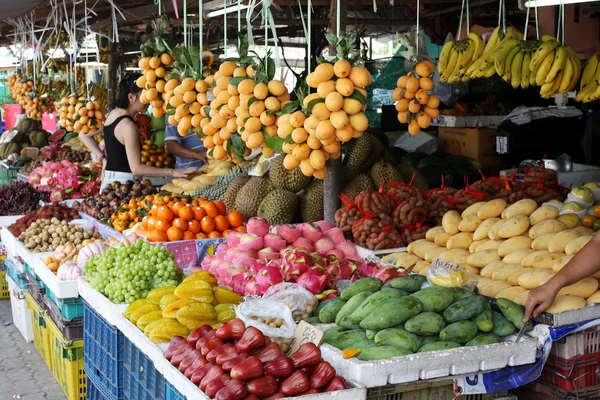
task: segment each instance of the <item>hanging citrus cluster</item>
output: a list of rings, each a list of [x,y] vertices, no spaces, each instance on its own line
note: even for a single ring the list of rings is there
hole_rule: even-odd
[[[392,94],[393,101],[396,101],[395,106],[398,113],[398,121],[402,123],[409,123],[408,130],[410,134],[414,136],[418,134],[421,129],[427,129],[433,120],[439,116],[439,101],[438,96],[429,93],[433,88],[433,83],[431,76],[434,71],[434,66],[428,59],[417,64],[414,69],[406,75],[400,77],[397,82],[397,87]]]
[[[54,105],[55,99],[50,93],[50,86],[40,84],[36,90],[33,80],[29,79],[22,79],[19,74],[13,74],[8,79],[9,92],[16,102],[22,106],[27,116],[33,119],[41,120],[43,113],[52,113],[55,109]]]
[[[138,87],[142,88],[142,92],[140,96],[140,101],[144,104],[152,104],[152,113],[155,118],[159,118],[163,117],[166,111],[165,99],[166,93],[177,85],[178,81],[177,79],[166,80],[169,67],[173,64],[173,58],[169,52],[164,52],[158,56],[146,56],[139,59],[138,66],[145,71],[138,79],[136,83]]]
[[[372,82],[372,76],[366,68],[354,65],[358,58],[349,58],[350,53],[354,51],[354,38],[350,35],[337,36],[328,34],[329,43],[336,48],[337,56],[328,61],[324,60],[307,77],[306,82],[309,87],[316,89],[316,93],[310,94],[303,99],[304,112],[300,111],[279,117],[277,135],[286,142],[281,146],[285,153],[284,166],[288,169],[299,167],[305,176],[313,176],[318,179],[324,179],[327,173],[326,162],[330,159],[338,159],[341,153],[341,143],[360,137],[370,124],[364,113],[367,95],[366,89]]]
[[[62,99],[57,103],[60,108],[58,109],[59,117],[59,124],[69,132],[73,132],[85,134],[99,130],[105,118],[102,112],[100,103],[96,101],[87,100],[83,97],[69,96]]]

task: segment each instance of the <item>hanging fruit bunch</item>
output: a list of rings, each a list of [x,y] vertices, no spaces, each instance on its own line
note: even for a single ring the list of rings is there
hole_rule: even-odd
[[[445,44],[440,54],[438,66],[438,70],[440,74],[440,81],[446,83],[464,82],[468,81],[470,77],[467,72],[471,65],[483,55],[484,51],[484,43],[480,35],[475,32],[470,32],[465,40],[459,41],[450,41]]]
[[[536,84],[541,87],[540,92],[542,98],[549,98],[556,94],[562,94],[571,91],[576,85],[581,74],[581,62],[572,49],[566,46],[561,46],[559,41],[550,36],[544,36],[540,45],[532,57],[529,67],[531,72],[535,72],[536,78]]]
[[[305,96],[299,95],[303,110],[279,117],[277,133],[278,138],[283,141],[281,148],[285,154],[284,167],[289,170],[299,167],[305,176],[312,176],[318,179],[324,179],[327,174],[326,162],[330,159],[338,159],[341,154],[341,143],[347,142],[354,138],[359,138],[370,125],[365,113],[367,93],[365,89],[372,83],[372,77],[369,71],[364,67],[356,65],[359,55],[354,47],[355,39],[353,35],[336,36],[328,33],[327,40],[336,50],[336,56],[325,59],[307,76],[306,83],[311,88],[316,89],[316,93]]]
[[[153,23],[154,31],[140,47],[142,55],[138,63],[139,68],[143,69],[143,73],[137,80],[137,86],[143,89],[139,100],[144,104],[152,104],[152,115],[157,118],[163,117],[166,111],[165,97],[167,92],[174,89],[178,81],[176,80],[172,83],[167,81],[167,76],[173,63],[173,58],[166,43],[161,37],[168,27],[168,19],[164,15],[158,17]]]
[[[501,27],[496,27],[486,44],[482,55],[474,61],[468,69],[466,73],[470,79],[484,78],[488,78],[492,76],[496,73],[495,59],[501,45],[510,39],[520,40],[524,37],[514,27],[510,26],[505,30]]]
[[[421,129],[427,129],[433,120],[439,116],[439,101],[438,96],[429,93],[433,88],[433,82],[431,78],[434,71],[434,66],[432,62],[428,60],[424,60],[416,65],[413,70],[406,75],[400,77],[397,82],[397,87],[392,94],[393,101],[396,101],[395,106],[398,113],[398,121],[402,123],[409,123],[408,130],[410,134],[414,136],[418,134]]]
[[[201,68],[199,49],[193,46],[186,47],[179,46],[173,49],[175,63],[169,79],[165,86],[165,99],[167,103],[165,107],[169,115],[169,124],[177,126],[179,136],[186,136],[193,132],[199,132],[202,128],[202,124],[209,122],[206,108],[210,103],[208,99],[208,93],[212,84],[212,78],[204,78]],[[180,77],[181,81],[176,77]]]
[[[83,97],[78,98],[73,95],[62,99],[57,104],[61,107],[58,109],[59,117],[59,124],[69,132],[81,133],[85,134],[96,131],[100,129],[105,118],[99,102],[91,100],[87,100]]]
[[[600,55],[595,54],[585,64],[581,78],[580,89],[576,97],[576,101],[586,103],[596,100],[600,97],[600,93],[598,81],[600,80]]]
[[[20,101],[18,102],[22,105],[26,115],[30,118],[38,120],[41,120],[43,113],[51,113],[55,111],[55,100],[53,96],[44,91],[44,94],[40,96],[35,92],[37,91],[32,91],[21,97]]]

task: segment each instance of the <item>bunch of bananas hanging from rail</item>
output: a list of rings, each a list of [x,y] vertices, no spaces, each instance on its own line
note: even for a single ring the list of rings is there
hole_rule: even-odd
[[[488,78],[492,76],[496,73],[495,62],[496,53],[502,44],[511,40],[521,40],[524,36],[513,27],[509,26],[505,31],[500,27],[496,27],[485,46],[483,53],[477,60],[475,60],[467,70],[467,74],[470,79],[484,78]]]
[[[445,44],[440,54],[438,66],[438,70],[441,82],[452,83],[461,81],[465,82],[469,80],[469,76],[467,72],[473,62],[480,58],[484,52],[484,43],[480,35],[474,32],[470,32],[465,40],[459,41],[450,41]]]
[[[578,57],[571,48],[562,45],[553,37],[546,35],[541,38],[541,43],[531,58],[529,65],[529,69],[535,76],[536,85],[540,87],[540,93],[542,98],[549,98],[556,94],[561,94],[571,91],[576,85],[581,74],[581,62]]]
[[[595,54],[585,64],[581,78],[580,89],[576,97],[576,101],[586,103],[600,99],[600,87],[599,83],[600,79],[600,55]]]

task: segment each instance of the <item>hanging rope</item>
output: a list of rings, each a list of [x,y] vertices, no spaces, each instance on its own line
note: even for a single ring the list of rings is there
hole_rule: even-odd
[[[415,61],[417,61],[416,56],[419,52],[419,46],[420,26],[420,0],[417,0],[417,8],[416,13],[417,11],[416,18],[416,35],[415,40],[416,48],[415,57]]]
[[[463,17],[465,6],[465,0],[462,0],[461,10],[457,35],[455,39],[456,41],[460,40],[460,38],[462,27]]]
[[[307,70],[309,72],[311,71],[312,47],[312,0],[308,0],[307,3],[307,21],[308,27],[310,31],[307,37],[307,57],[308,61]]]
[[[263,18],[264,26],[265,56],[265,71],[269,72],[268,71],[268,20],[269,8],[265,5],[263,5],[263,11],[264,15]]]
[[[340,0],[337,0],[336,3],[336,36],[340,36],[341,15],[341,7]]]
[[[539,26],[538,11],[537,2],[534,9],[535,14],[536,26],[536,38],[538,41],[540,37],[539,32]]]
[[[154,4],[158,6],[158,15],[160,16],[162,15],[162,11],[161,0],[154,0]]]
[[[203,0],[199,0],[199,48],[200,68],[200,72],[202,79],[203,77]]]
[[[184,0],[184,14],[183,18],[184,34],[183,32],[184,40],[184,44],[187,48],[188,43],[187,30],[187,0]]]
[[[238,30],[238,50],[241,46],[240,34],[241,32],[241,8],[242,0],[238,0],[237,18]]]
[[[467,35],[470,34],[470,13],[469,15],[470,9],[469,4],[469,0],[466,0],[466,25]]]
[[[311,72],[310,71],[310,33],[307,29],[307,26],[304,17],[301,3],[299,0],[298,5],[299,7],[300,17],[305,35],[305,36],[307,43],[306,53],[307,65],[307,71]],[[307,11],[310,15],[310,9],[307,9]]]
[[[524,29],[523,34],[524,35],[523,40],[526,41],[527,39],[528,34],[528,30],[530,15],[530,2],[527,3],[526,17]]]
[[[225,60],[227,57],[227,9],[227,5],[226,1],[224,1],[223,6],[224,16],[223,14],[224,20],[224,54]]]

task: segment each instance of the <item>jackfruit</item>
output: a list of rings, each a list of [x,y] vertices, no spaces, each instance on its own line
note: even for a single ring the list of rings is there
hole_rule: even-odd
[[[320,180],[314,180],[302,194],[300,198],[300,211],[303,222],[312,222],[324,220],[324,183]]]
[[[312,178],[305,176],[299,168],[295,168],[291,170],[286,169],[283,164],[284,156],[279,156],[272,160],[271,159],[269,174],[269,178],[274,187],[284,189],[296,193],[306,188],[310,185]]]
[[[395,182],[404,182],[403,177],[398,168],[397,168],[392,164],[385,161],[380,160],[374,164],[369,173],[371,178],[378,188],[382,183],[386,189],[390,183]]]
[[[224,194],[224,200],[223,200],[227,210],[233,210],[235,207],[235,203],[237,195],[239,191],[251,178],[247,172],[242,172],[234,178],[227,188]]]
[[[289,224],[293,222],[298,205],[299,200],[297,195],[290,191],[282,189],[275,189],[265,196],[259,206],[257,216],[264,218],[272,225]]]
[[[379,157],[373,157],[377,139],[372,135],[366,132],[362,136],[343,145],[343,153],[346,155],[344,164],[342,170],[342,180],[350,180],[360,173],[368,170]]]
[[[267,177],[251,177],[249,181],[240,189],[236,198],[234,209],[238,210],[244,216],[245,220],[258,215],[258,212],[261,202],[272,189],[272,185]]]
[[[367,190],[372,190],[376,189],[374,182],[368,174],[362,173],[343,185],[342,189],[342,193],[347,195],[353,199],[361,192]]]

